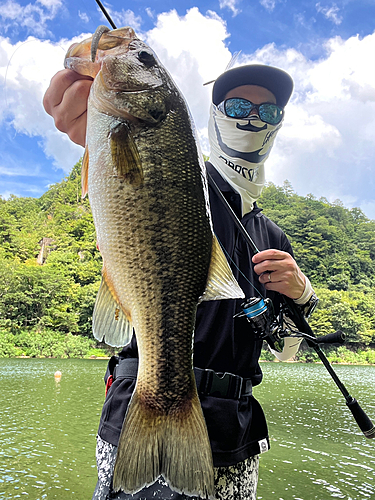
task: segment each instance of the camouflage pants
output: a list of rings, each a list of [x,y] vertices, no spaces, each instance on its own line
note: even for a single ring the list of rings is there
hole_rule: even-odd
[[[93,495],[92,500],[129,500],[134,499],[145,500],[149,499],[174,500],[199,500],[198,497],[192,497],[177,493],[172,491],[161,477],[152,485],[133,495],[126,494],[122,492],[114,493],[112,490],[112,478],[115,460],[117,451],[117,447],[105,441],[98,437],[97,442],[96,455],[98,474],[98,481]],[[256,500],[256,492],[258,479],[259,461],[259,456],[257,455],[235,465],[235,466],[215,468],[215,476],[216,500]]]

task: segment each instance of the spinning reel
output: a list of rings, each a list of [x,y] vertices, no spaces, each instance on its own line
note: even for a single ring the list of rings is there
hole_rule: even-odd
[[[252,326],[255,335],[257,339],[266,341],[272,349],[278,352],[282,352],[283,348],[283,339],[287,337],[304,338],[308,343],[310,347],[320,344],[328,343],[341,344],[345,343],[345,335],[341,330],[328,335],[318,337],[312,336],[307,333],[298,330],[291,319],[285,313],[285,308],[283,303],[280,307],[280,313],[276,317],[272,301],[268,298],[252,297],[241,305],[242,311],[235,316],[240,317],[245,316],[247,320]]]

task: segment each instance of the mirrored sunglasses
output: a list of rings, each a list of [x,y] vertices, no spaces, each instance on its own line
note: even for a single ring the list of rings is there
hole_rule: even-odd
[[[277,125],[282,119],[284,115],[284,109],[277,105],[272,103],[255,104],[248,100],[243,98],[228,98],[219,104],[217,107],[229,117],[234,118],[242,118],[240,119],[248,118],[253,110],[256,109],[259,115],[259,118],[264,122],[273,125]]]

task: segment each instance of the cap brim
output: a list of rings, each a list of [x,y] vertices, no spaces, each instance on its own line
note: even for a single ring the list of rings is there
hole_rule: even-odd
[[[225,72],[216,79],[213,87],[212,102],[217,105],[224,100],[227,93],[234,88],[244,85],[257,85],[265,88],[272,92],[275,96],[277,104],[282,107],[286,105],[292,93],[294,84],[290,75],[281,69],[266,65],[252,64],[231,69]]]

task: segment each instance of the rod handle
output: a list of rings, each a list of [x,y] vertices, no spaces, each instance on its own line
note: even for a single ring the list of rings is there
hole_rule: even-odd
[[[352,398],[349,402],[347,401],[346,403],[358,425],[363,433],[365,437],[370,439],[375,437],[375,426],[367,415],[361,407],[355,398]]]
[[[345,334],[340,330],[339,330],[335,332],[324,336],[317,337],[316,340],[319,344],[323,343],[340,344],[344,344],[345,342]]]

